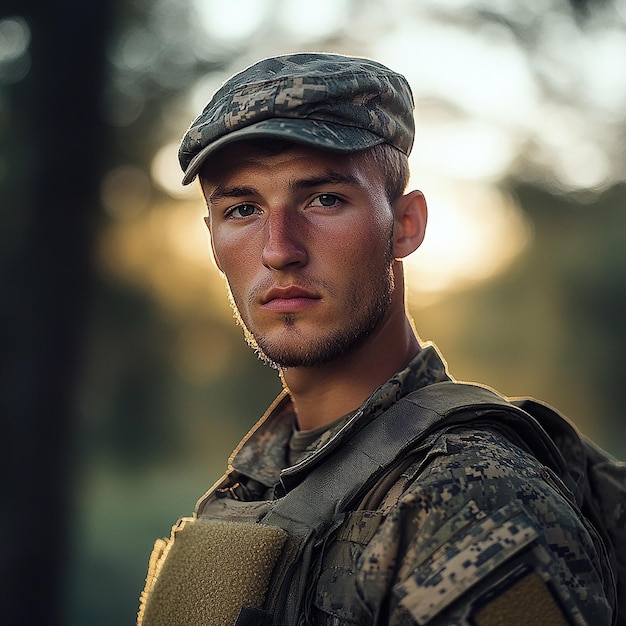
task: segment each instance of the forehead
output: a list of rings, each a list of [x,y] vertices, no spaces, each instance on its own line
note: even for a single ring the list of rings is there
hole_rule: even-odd
[[[238,142],[225,147],[206,161],[199,175],[202,186],[213,186],[249,168],[257,168],[261,171],[265,168],[273,174],[279,174],[282,169],[292,167],[294,163],[300,163],[310,170],[346,172],[368,179],[372,182],[382,179],[379,167],[372,158],[368,158],[367,152],[353,153],[340,153],[297,144],[292,142],[255,140]]]

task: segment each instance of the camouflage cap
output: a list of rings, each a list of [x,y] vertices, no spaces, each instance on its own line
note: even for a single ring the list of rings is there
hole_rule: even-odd
[[[300,53],[261,60],[226,81],[184,135],[179,151],[179,161],[184,172],[183,185],[189,184],[195,177],[210,154],[232,142],[245,139],[274,137],[339,152],[354,152],[386,142],[408,155],[412,147],[414,135],[413,98],[409,85],[403,76],[372,60],[325,53]]]

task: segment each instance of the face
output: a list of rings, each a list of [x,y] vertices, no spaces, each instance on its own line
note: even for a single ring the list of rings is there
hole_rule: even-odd
[[[241,142],[220,151],[219,158],[205,167],[201,180],[209,211],[208,221],[215,259],[228,284],[232,303],[249,342],[267,362],[282,368],[318,366],[342,357],[361,344],[380,328],[394,303],[393,254],[392,241],[394,217],[378,167],[361,156],[339,154],[294,146],[283,152],[269,156],[258,151],[253,144]]]

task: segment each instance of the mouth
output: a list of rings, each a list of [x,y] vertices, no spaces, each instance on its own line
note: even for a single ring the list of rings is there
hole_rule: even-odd
[[[266,310],[284,313],[301,311],[311,307],[321,300],[320,296],[305,289],[295,286],[273,288],[266,293],[261,300],[261,307]]]

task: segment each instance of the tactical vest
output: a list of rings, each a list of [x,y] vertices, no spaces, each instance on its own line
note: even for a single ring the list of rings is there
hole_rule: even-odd
[[[289,468],[282,472],[276,500],[249,502],[217,497],[221,485],[228,483],[228,475],[210,492],[194,518],[184,518],[174,527],[171,539],[157,541],[151,560],[138,621],[139,626],[234,626],[295,626],[302,623],[303,603],[314,552],[340,526],[347,512],[353,511],[364,496],[405,463],[408,457],[433,433],[469,424],[494,428],[555,472],[563,481],[562,491],[593,535],[602,537],[597,543],[605,552],[601,557],[606,569],[606,596],[613,609],[613,624],[624,624],[623,612],[618,621],[617,598],[625,599],[626,529],[619,520],[617,529],[606,523],[607,509],[594,498],[585,467],[567,462],[555,441],[576,447],[575,453],[595,468],[592,483],[611,490],[610,498],[626,497],[626,464],[616,462],[581,438],[569,422],[547,407],[530,400],[512,403],[485,387],[451,382],[437,383],[408,394],[350,438],[295,485]]]

